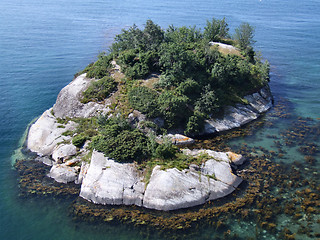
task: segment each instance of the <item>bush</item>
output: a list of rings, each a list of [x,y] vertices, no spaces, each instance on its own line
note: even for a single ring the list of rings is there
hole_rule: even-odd
[[[83,96],[81,100],[82,103],[87,103],[91,101],[101,101],[108,97],[112,92],[116,90],[117,84],[112,77],[107,77],[107,76],[97,81],[93,81],[88,88],[88,89],[83,92]]]
[[[174,146],[171,142],[165,142],[163,143],[158,145],[156,149],[154,154],[156,158],[165,159],[171,159],[175,157],[178,149],[176,148],[178,147]]]
[[[189,118],[189,119],[187,123],[186,129],[184,133],[187,135],[191,135],[192,136],[197,135],[203,130],[204,126],[204,122],[205,118],[204,115],[197,111]]]
[[[126,130],[132,130],[131,126],[129,124],[126,120],[121,117],[113,117],[109,118],[106,116],[100,116],[98,119],[99,128],[101,133],[105,136],[111,137],[115,137],[123,131]]]
[[[109,75],[109,70],[111,66],[111,60],[113,59],[113,55],[111,54],[106,55],[103,53],[98,56],[98,60],[94,63],[89,64],[81,73],[82,73],[86,72],[88,78],[93,78],[100,79],[104,77],[105,76]]]
[[[72,140],[72,144],[77,147],[80,148],[84,145],[85,141],[88,140],[87,136],[84,134],[79,134],[75,136]]]
[[[124,130],[114,137],[98,136],[94,137],[91,146],[95,150],[105,153],[105,155],[114,159],[120,162],[130,162],[135,161],[140,162],[144,160],[150,156],[148,145],[149,139],[144,134],[137,130],[129,131],[131,130]]]
[[[184,95],[178,95],[176,92],[172,91],[165,91],[159,96],[158,100],[158,104],[160,109],[161,114],[164,116],[165,122],[167,128],[171,128],[185,123],[185,121],[188,117],[190,112],[187,106],[187,104],[189,100],[189,98]]]
[[[128,97],[130,105],[135,109],[145,114],[149,117],[155,117],[160,114],[158,113],[159,109],[157,101],[158,97],[158,93],[156,91],[146,87],[141,86],[133,88],[128,94]]]
[[[146,77],[149,73],[149,69],[147,64],[143,63],[136,62],[132,67],[130,67],[128,66],[125,70],[125,75],[130,78],[133,79],[142,79]]]
[[[204,92],[202,93],[200,98],[196,101],[195,106],[195,110],[206,114],[213,114],[219,111],[220,106],[217,98],[216,95],[215,91],[211,90],[210,89],[210,85],[209,85],[204,88]]]
[[[81,148],[84,144],[86,140],[92,140],[90,139],[98,134],[98,133],[95,129],[89,128],[84,131],[76,135],[72,140],[72,144],[76,146],[77,147]]]
[[[176,90],[178,93],[189,96],[196,95],[200,94],[200,87],[199,83],[194,80],[189,78],[185,81],[179,84],[179,85]]]

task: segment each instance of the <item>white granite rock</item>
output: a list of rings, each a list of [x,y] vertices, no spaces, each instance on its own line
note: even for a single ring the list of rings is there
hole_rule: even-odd
[[[48,176],[49,177],[53,178],[54,180],[60,183],[64,183],[73,182],[77,179],[78,175],[78,172],[76,168],[74,167],[67,166],[64,164],[54,164],[52,167]]]
[[[172,210],[190,207],[202,204],[207,201],[223,197],[234,191],[237,186],[241,183],[242,179],[233,174],[229,164],[231,161],[227,154],[210,150],[185,150],[186,153],[194,156],[205,153],[212,158],[200,166],[193,164],[187,169],[181,171],[175,168],[162,171],[160,166],[156,166],[153,170],[147,187],[134,164],[122,163],[118,163],[105,157],[102,153],[97,152],[93,152],[90,165],[87,169],[87,173],[82,173],[84,166],[81,167],[79,178],[82,174],[82,183],[80,196],[94,203],[100,204],[133,205],[142,206],[148,208],[167,211]]]
[[[231,162],[235,164],[236,165],[242,165],[246,159],[241,154],[237,154],[232,152],[226,152],[226,153],[228,156]]]
[[[184,170],[185,171],[180,171],[174,168],[175,169],[160,170],[160,166],[156,166],[153,170],[150,180],[145,192],[143,202],[143,207],[154,209],[167,211],[172,210],[194,206],[202,204],[209,198],[209,191],[207,177],[204,181],[200,181],[201,176],[196,172]]]
[[[42,156],[37,156],[35,159],[35,161],[37,161],[41,162],[46,165],[48,166],[52,166],[55,162],[55,161],[51,159],[51,158],[47,156],[44,156],[40,157]]]
[[[118,163],[108,158],[104,157],[103,153],[96,152],[94,151],[92,155],[91,162],[86,174],[82,182],[80,196],[95,203],[104,204],[124,204],[124,203],[141,205],[138,199],[142,199],[141,192],[141,184],[137,184],[140,180],[139,174],[134,165],[135,164],[124,164]]]
[[[81,117],[86,118],[98,115],[101,113],[106,113],[110,111],[109,107],[110,103],[109,102],[105,103],[101,103],[91,102],[84,104],[80,102],[82,96],[82,92],[88,88],[90,84],[93,79],[86,78],[86,72],[76,78],[70,83],[61,90],[53,107],[53,111],[55,116],[59,118],[64,118],[68,117],[72,118],[77,117]]]
[[[72,144],[60,144],[55,147],[52,153],[52,157],[56,162],[60,161],[64,162],[66,160],[70,157],[75,155],[77,152],[77,148]]]
[[[77,124],[71,121],[69,121],[65,126],[64,124],[64,128],[60,128],[61,124],[58,123],[56,118],[51,114],[51,108],[43,113],[41,117],[33,124],[32,124],[28,133],[27,142],[27,148],[41,156],[46,155],[51,155],[54,149],[58,143],[68,139],[72,138],[68,136],[63,136],[62,133],[68,130],[73,130]]]
[[[216,45],[224,49],[230,50],[231,52],[231,50],[240,51],[240,50],[235,47],[231,45],[218,42],[212,42],[212,41],[208,43],[213,46],[214,46]]]
[[[169,137],[174,145],[184,145],[193,144],[195,142],[194,139],[191,138],[183,135],[181,134],[169,134],[165,136],[168,137]]]
[[[272,107],[272,103],[267,101],[267,100],[262,97],[259,93],[254,93],[254,94],[247,96],[244,97],[255,110],[257,110],[257,112],[261,114],[261,113],[265,112]]]
[[[207,161],[201,166],[201,173],[206,176],[210,176],[214,179],[218,181],[222,182],[235,188],[242,182],[241,178],[233,174],[231,169],[230,164],[224,161],[219,161],[211,159]]]
[[[86,175],[90,165],[89,164],[89,163],[83,161],[82,163],[81,161],[81,166],[80,171],[78,177],[78,179],[74,182],[77,184],[81,184],[83,180],[83,179]]]
[[[195,171],[193,167],[188,170],[184,170],[180,171],[175,168],[161,171],[160,166],[154,168],[148,185],[145,192],[143,202],[143,207],[154,209],[167,211],[196,206],[204,203],[207,201],[223,197],[233,192],[242,181],[243,180],[232,173],[230,165],[224,161],[208,160],[201,166],[200,171]]]
[[[204,130],[202,134],[212,134],[212,133],[224,131],[236,128],[244,125],[258,118],[260,114],[265,112],[272,107],[272,99],[271,94],[267,87],[265,87],[260,90],[260,93],[255,93],[251,95],[248,95],[244,97],[248,102],[249,104],[246,105],[242,104],[236,104],[235,107],[230,106],[225,109],[224,114],[222,118],[211,119],[205,120],[205,125]]]

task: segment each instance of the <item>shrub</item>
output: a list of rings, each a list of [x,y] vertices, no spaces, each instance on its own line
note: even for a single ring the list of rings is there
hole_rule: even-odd
[[[83,132],[79,134],[76,135],[72,140],[72,144],[76,146],[77,147],[81,148],[84,144],[86,140],[90,140],[90,139],[98,134],[98,132],[96,130],[92,129],[88,129]]]
[[[132,79],[141,79],[146,77],[149,73],[149,69],[147,64],[143,63],[136,62],[132,67],[127,67],[125,70],[125,72],[126,76]]]
[[[187,123],[185,132],[183,132],[187,135],[192,135],[190,136],[197,135],[203,130],[204,126],[204,119],[205,119],[204,115],[197,111],[196,112],[195,110],[194,115],[190,116]]]
[[[200,92],[200,87],[199,83],[194,80],[189,78],[185,81],[179,84],[179,85],[176,90],[178,92],[181,94],[189,96],[192,95],[198,95]]]
[[[146,87],[141,86],[133,88],[128,94],[128,97],[130,105],[135,109],[136,109],[145,114],[149,117],[156,117],[158,114],[159,109],[157,101],[158,97],[158,93],[156,91]]]
[[[189,98],[184,95],[178,95],[176,92],[172,91],[165,91],[159,96],[158,100],[158,104],[160,109],[161,114],[163,115],[165,119],[165,123],[167,126],[167,128],[171,128],[176,126],[180,126],[178,125],[185,122],[185,121],[188,117],[189,111],[187,107],[187,105]]]
[[[81,148],[84,144],[86,140],[88,140],[87,136],[84,134],[79,134],[75,136],[72,140],[72,144],[77,147]]]
[[[166,141],[163,143],[158,145],[156,149],[154,154],[156,158],[165,159],[171,159],[175,157],[178,149],[177,148],[177,147],[172,144],[171,141],[166,142]]]
[[[196,101],[195,106],[195,110],[206,114],[213,114],[217,112],[218,112],[220,106],[218,102],[218,97],[217,99],[215,91],[211,90],[210,89],[210,85],[209,85],[204,88],[204,92],[202,93],[200,98]]]
[[[114,137],[98,136],[94,137],[91,145],[93,149],[103,152],[107,156],[113,158],[118,161],[123,162],[129,162],[136,161],[140,162],[144,160],[150,156],[150,153],[148,147],[148,138],[144,134],[137,130],[129,131],[131,130],[124,130]]]
[[[83,96],[81,100],[82,103],[87,103],[91,101],[101,101],[108,97],[116,88],[118,86],[112,77],[103,77],[103,78],[97,81],[93,81],[88,88],[88,89],[83,92]]]
[[[108,117],[106,116],[100,116],[98,119],[99,128],[101,133],[105,136],[111,137],[115,137],[123,131],[126,130],[132,130],[131,126],[129,124],[126,120],[121,117],[112,117],[108,119]]]
[[[105,53],[103,53],[98,56],[98,60],[94,63],[89,64],[82,72],[78,74],[78,75],[85,72],[87,73],[87,77],[92,78],[100,79],[104,77],[105,76],[109,75],[109,70],[111,66],[111,60],[113,59],[113,55],[111,54],[105,55]]]

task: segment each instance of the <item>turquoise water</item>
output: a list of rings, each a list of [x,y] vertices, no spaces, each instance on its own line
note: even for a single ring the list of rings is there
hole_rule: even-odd
[[[320,86],[320,0],[299,1],[295,0],[287,1],[264,0],[216,1],[201,0],[189,1],[164,1],[143,0],[118,2],[97,0],[93,1],[77,0],[64,1],[34,0],[1,0],[0,5],[0,132],[0,239],[138,239],[142,236],[137,232],[124,226],[104,226],[103,228],[83,223],[75,223],[68,214],[68,202],[60,200],[19,199],[15,172],[11,166],[11,156],[19,144],[19,140],[30,121],[52,106],[60,89],[71,81],[75,73],[94,60],[98,53],[107,49],[113,38],[122,28],[130,26],[134,23],[141,27],[148,18],[164,27],[171,24],[203,27],[207,19],[226,17],[232,31],[241,21],[246,21],[256,27],[256,47],[271,64],[271,87],[276,99],[283,95],[292,103],[297,114],[306,117],[319,118],[320,102],[319,98]],[[268,140],[264,138],[260,144],[267,144]]]

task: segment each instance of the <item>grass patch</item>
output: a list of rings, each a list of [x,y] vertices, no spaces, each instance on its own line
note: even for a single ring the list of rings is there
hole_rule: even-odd
[[[56,118],[58,124],[63,124],[64,125],[68,124],[68,123],[71,119],[68,117],[64,118]]]
[[[240,51],[234,48],[229,48],[222,46],[224,45],[219,45],[219,47],[216,43],[215,45],[211,46],[211,49],[215,49],[216,48],[221,54],[226,55],[235,55],[241,57],[243,57]]]

